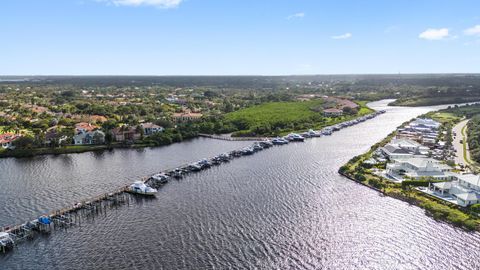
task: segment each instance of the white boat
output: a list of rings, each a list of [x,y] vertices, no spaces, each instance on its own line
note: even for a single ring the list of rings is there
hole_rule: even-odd
[[[13,240],[8,233],[4,232],[0,232],[0,250],[6,251],[4,250],[9,249],[13,247],[14,246],[14,242]]]
[[[281,145],[288,144],[289,142],[288,140],[281,138],[275,138],[273,139],[272,140],[272,144],[275,145]]]
[[[311,129],[308,131],[308,133],[310,136],[311,137],[320,137],[322,136],[321,132],[313,131],[315,130]]]
[[[159,183],[167,183],[168,181],[169,176],[163,173],[158,173],[160,174],[156,174],[150,177],[153,179],[153,180]]]
[[[295,133],[292,133],[286,136],[286,138],[287,140],[292,141],[299,142],[303,142],[305,138],[304,137],[300,135]]]
[[[153,196],[158,192],[157,189],[150,187],[144,183],[140,181],[138,181],[134,183],[127,188],[127,191],[131,193],[144,195]]]

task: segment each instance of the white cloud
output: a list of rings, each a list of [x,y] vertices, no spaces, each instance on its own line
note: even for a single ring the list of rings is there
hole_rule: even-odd
[[[287,19],[289,20],[293,19],[297,19],[304,18],[305,17],[305,13],[301,12],[297,13],[296,13],[288,16]]]
[[[419,38],[429,40],[441,40],[446,38],[449,37],[449,30],[448,28],[444,28],[436,29],[431,28],[419,34]]]
[[[178,6],[183,1],[181,0],[98,0],[96,1],[104,2],[118,6],[152,6],[160,8],[173,8]]]
[[[352,34],[350,33],[346,33],[344,34],[330,37],[333,39],[348,39],[352,37]]]
[[[465,35],[474,36],[480,36],[480,25],[476,25],[473,27],[469,28],[465,30],[464,29],[464,33]]]

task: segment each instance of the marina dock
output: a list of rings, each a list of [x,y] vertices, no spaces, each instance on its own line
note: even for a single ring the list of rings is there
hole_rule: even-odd
[[[4,253],[14,248],[20,243],[33,238],[38,234],[48,234],[58,230],[64,230],[71,227],[79,226],[83,223],[107,212],[115,209],[123,205],[129,205],[132,200],[136,195],[128,193],[129,186],[123,186],[109,192],[75,203],[70,206],[48,213],[37,218],[22,224],[13,226],[0,227],[0,253]],[[195,173],[229,162],[234,159],[254,154],[277,145],[292,143],[298,139],[303,137],[298,134],[292,134],[283,138],[278,138],[271,140],[267,138],[238,138],[246,141],[255,141],[251,146],[221,154],[214,157],[205,159],[192,163],[179,166],[175,168],[171,168],[150,176],[143,177],[141,181],[149,186],[157,188],[165,184],[170,180],[175,179],[179,180],[187,175]],[[328,127],[313,133],[319,136],[310,136],[308,132],[302,133],[305,138],[327,136],[338,130],[360,123],[384,113],[384,111],[380,111],[353,120],[338,124],[332,127]],[[214,139],[222,139],[228,140],[229,137],[214,135],[210,135],[202,134],[202,136]],[[282,139],[285,143],[276,144],[275,140]]]

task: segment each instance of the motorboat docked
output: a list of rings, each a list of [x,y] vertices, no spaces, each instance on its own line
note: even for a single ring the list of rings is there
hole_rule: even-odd
[[[200,160],[198,163],[197,161],[197,165],[201,167],[201,169],[204,169],[209,168],[213,165],[212,164],[209,160],[205,159]]]
[[[222,153],[224,154],[220,154],[218,157],[221,161],[226,162],[230,161],[231,157],[230,154],[226,153]]]
[[[265,148],[269,148],[273,146],[273,145],[272,141],[268,140],[263,141],[259,142],[259,146],[260,144],[265,150]]]
[[[4,232],[0,232],[0,248],[4,251],[7,249],[12,249],[14,246],[14,241],[10,236],[8,233]]]
[[[288,144],[289,142],[289,141],[283,138],[275,138],[272,140],[272,144],[275,145],[281,145]]]
[[[259,144],[261,143],[254,143],[252,146],[253,150],[256,151],[260,151],[264,149],[265,148],[261,145]]]
[[[286,138],[287,140],[297,142],[302,142],[306,139],[304,137],[300,135],[295,133],[292,133],[286,136]]]
[[[321,131],[322,135],[328,135],[326,136],[331,135],[332,135],[333,131],[333,129],[329,128],[325,128]]]
[[[197,171],[201,171],[202,169],[202,167],[197,163],[192,163],[194,164],[190,164],[187,168],[188,171],[197,172]]]
[[[127,192],[135,194],[145,195],[149,196],[153,196],[158,192],[157,189],[151,187],[140,181],[138,181],[134,183],[127,188]]]
[[[314,130],[313,129],[309,129],[311,130],[307,131],[311,138],[312,137],[322,137],[322,133]]]
[[[176,178],[177,179],[182,178],[184,173],[186,173],[183,169],[177,168],[175,169],[170,171],[166,173],[167,176]]]
[[[151,175],[151,179],[158,183],[167,183],[168,181],[169,176],[163,173],[158,173],[160,174],[156,174],[152,176]]]
[[[251,155],[255,153],[255,150],[251,147],[245,147],[247,148],[243,148],[241,151],[241,154],[244,155]]]

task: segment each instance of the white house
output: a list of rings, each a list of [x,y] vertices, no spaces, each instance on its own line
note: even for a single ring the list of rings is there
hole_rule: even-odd
[[[381,152],[390,160],[399,159],[413,158],[413,153],[412,153],[407,150],[403,149],[400,147],[396,145],[390,144],[388,144],[381,148],[380,147]]]
[[[471,174],[459,175],[461,174],[454,174],[455,181],[449,182],[434,183],[429,185],[429,191],[435,195],[441,198],[451,198],[449,201],[457,204],[461,206],[468,206],[474,204],[480,203],[480,176]]]
[[[437,130],[440,126],[441,124],[438,122],[432,119],[424,118],[420,118],[416,119],[410,123],[410,127],[417,129],[422,129]]]
[[[447,165],[440,163],[440,161],[434,159],[421,157],[411,157],[413,158],[400,159],[396,159],[391,163],[387,164],[386,171],[387,176],[399,181],[403,181],[405,177],[416,179],[420,179],[424,177],[434,178],[440,180],[452,180],[454,175],[450,172],[453,168]]]
[[[152,123],[145,123],[141,124],[141,126],[142,130],[143,129],[145,137],[151,135],[155,133],[162,132],[164,131],[164,128],[160,126],[156,125]]]
[[[398,138],[392,140],[389,144],[395,145],[402,149],[404,149],[412,153],[417,154],[423,155],[427,155],[429,151],[429,148],[415,141],[409,139],[401,138],[396,139]]]
[[[81,131],[73,137],[74,143],[76,145],[85,145],[100,144],[104,144],[105,142],[105,133],[99,130],[89,132]]]

